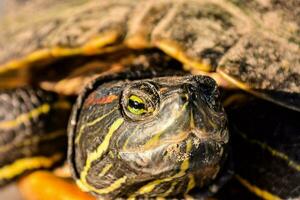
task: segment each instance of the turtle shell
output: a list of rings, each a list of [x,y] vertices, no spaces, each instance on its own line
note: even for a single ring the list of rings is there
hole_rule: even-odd
[[[28,11],[40,6],[46,9],[34,12],[35,20],[31,20],[31,15],[26,12],[7,19],[13,19],[15,25],[2,30],[0,34],[0,48],[1,52],[0,61],[2,65],[0,69],[1,79],[8,78],[6,82],[17,85],[29,81],[24,78],[14,82],[9,77],[18,74],[24,74],[25,68],[42,65],[67,57],[72,57],[82,55],[92,55],[114,51],[120,48],[140,49],[149,48],[158,48],[182,62],[186,68],[195,73],[202,71],[217,71],[223,78],[244,90],[248,91],[260,97],[299,111],[300,74],[299,29],[298,13],[299,1],[295,0],[290,1],[246,2],[224,1],[195,0],[187,2],[171,0],[150,2],[129,0],[113,1],[89,2],[84,3],[73,0],[69,0],[64,3],[51,5],[43,4],[28,3]],[[9,20],[3,20],[2,27],[9,23]],[[23,21],[18,21],[21,16]]]

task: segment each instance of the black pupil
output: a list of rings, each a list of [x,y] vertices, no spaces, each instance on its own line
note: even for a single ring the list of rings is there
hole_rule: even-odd
[[[140,103],[136,101],[129,99],[129,103],[128,101],[130,107],[134,108],[135,109],[145,109],[145,105],[142,103]]]

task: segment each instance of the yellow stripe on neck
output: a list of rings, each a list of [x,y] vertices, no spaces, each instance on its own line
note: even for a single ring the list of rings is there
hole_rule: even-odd
[[[101,177],[103,177],[113,166],[111,163],[109,164],[107,164],[101,171],[98,176]]]
[[[189,174],[189,176],[188,174],[189,180],[187,188],[185,194],[188,194],[190,190],[194,188],[196,184],[194,175],[193,174]]]
[[[42,168],[48,168],[52,166],[57,162],[63,158],[63,155],[60,153],[58,153],[53,155],[50,157],[42,156],[23,158],[19,159],[12,163],[1,168],[0,169],[0,179],[11,179],[23,173],[28,170],[30,170]]]
[[[255,144],[259,146],[263,149],[267,151],[273,155],[274,156],[287,162],[288,166],[289,166],[294,169],[300,172],[300,166],[296,161],[292,160],[289,156],[282,152],[273,148],[266,143],[259,141],[260,140],[251,139],[244,133],[236,129],[241,137],[242,137],[248,142],[252,144]]]
[[[19,125],[25,122],[30,120],[30,119],[38,117],[39,115],[48,113],[50,109],[50,105],[48,104],[42,104],[42,105],[30,111],[30,112],[19,115],[18,117],[12,120],[0,122],[0,129],[8,129]]]
[[[182,176],[186,175],[186,171],[188,170],[190,163],[189,159],[185,159],[182,163],[180,167],[180,171],[176,174],[170,177],[162,179],[155,180],[143,186],[136,192],[129,197],[129,199],[134,199],[136,196],[141,194],[141,195],[150,193],[151,192],[155,189],[155,187],[162,183],[171,181],[177,178],[184,177]],[[186,152],[188,155],[191,151],[192,147],[192,141],[190,140],[188,140],[186,146]]]
[[[117,188],[117,186],[120,187],[122,183],[126,181],[127,177],[126,176],[118,180],[109,187],[109,189],[104,188],[102,189],[98,189],[90,185],[87,181],[87,176],[92,164],[95,160],[100,159],[107,150],[109,146],[110,142],[111,139],[116,130],[123,124],[124,120],[123,118],[118,118],[110,127],[102,142],[97,148],[97,149],[88,155],[84,168],[80,175],[80,179],[76,182],[81,189],[85,191],[91,191],[95,192],[99,194],[108,193],[110,192],[112,188]]]
[[[99,194],[107,194],[114,191],[122,186],[122,184],[126,182],[127,178],[128,177],[124,176],[118,179],[110,185],[107,187],[99,189],[97,189],[89,185],[88,186],[86,185],[82,182],[78,180],[79,181],[76,181],[77,184],[82,190],[87,191],[93,191]]]
[[[245,179],[239,176],[240,175],[235,175],[235,176],[240,183],[247,188],[247,189],[255,194],[260,197],[266,200],[281,200],[281,198],[273,194],[258,187],[250,183]]]
[[[115,111],[119,108],[118,107],[113,109],[112,110],[105,114],[101,116],[90,122],[88,122],[84,124],[80,127],[79,132],[76,137],[75,139],[75,143],[78,143],[80,140],[83,132],[86,127],[89,127],[95,125],[97,123],[101,122],[101,120],[102,120],[106,117],[110,115]]]
[[[46,135],[37,135],[27,138],[25,138],[18,142],[11,142],[4,145],[0,146],[0,153],[7,152],[13,149],[23,147],[23,148],[27,146],[36,145],[39,143],[44,142],[48,142],[48,141],[56,139],[60,137],[67,137],[67,135],[66,130],[59,130],[54,132],[53,132],[45,134]]]
[[[160,198],[162,198],[165,199],[163,198],[168,196],[174,191],[175,187],[178,183],[179,182],[175,181],[173,183],[172,181],[170,188],[165,192],[158,197]]]
[[[170,115],[175,116],[173,120],[171,120],[164,124],[164,126],[160,131],[160,132],[156,134],[147,141],[144,145],[140,145],[139,148],[139,150],[144,151],[146,151],[152,148],[154,148],[160,145],[161,145],[162,141],[160,138],[165,132],[166,130],[172,126],[173,126],[173,123],[179,119],[183,114],[185,110],[186,110],[189,103],[190,102],[185,102],[180,110],[173,111],[175,112]]]
[[[36,108],[35,108],[30,111],[26,113],[24,113],[18,116],[14,119],[6,121],[0,122],[0,129],[9,129],[17,126],[30,120],[31,119],[36,118],[41,115],[49,113],[49,112],[52,107],[55,109],[65,109],[67,110],[71,108],[71,106],[69,102],[65,101],[60,101],[56,102],[52,105],[45,103]]]

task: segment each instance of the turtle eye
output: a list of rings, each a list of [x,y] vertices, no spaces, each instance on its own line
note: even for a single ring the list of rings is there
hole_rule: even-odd
[[[140,83],[135,83],[126,88],[123,92],[122,97],[121,104],[123,108],[123,113],[128,117],[133,120],[143,120],[149,117],[154,115],[159,106],[159,95],[157,92],[155,87],[151,84],[147,82],[141,82],[143,83],[138,82]]]
[[[137,115],[141,115],[147,112],[145,103],[143,99],[135,95],[131,95],[129,98],[127,108],[131,113]]]

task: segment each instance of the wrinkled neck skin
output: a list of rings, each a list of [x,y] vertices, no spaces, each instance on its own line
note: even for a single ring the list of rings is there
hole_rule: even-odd
[[[104,84],[91,93],[84,104],[77,129],[77,135],[81,135],[75,146],[75,167],[79,174],[77,183],[84,189],[101,197],[112,198],[119,196],[142,197],[165,196],[185,193],[197,185],[203,187],[213,180],[218,173],[226,156],[226,146],[228,142],[227,120],[219,99],[219,94],[215,83],[212,79],[202,76],[188,76],[180,77],[176,76],[132,81],[120,81]],[[141,97],[151,108],[151,112],[140,115],[133,115],[128,109],[128,100],[132,95]],[[98,104],[106,95],[117,97],[113,101],[107,104]],[[83,127],[92,123],[96,125],[99,118],[99,125],[103,128]],[[88,110],[93,113],[84,112]],[[108,116],[101,118],[104,114]]]

